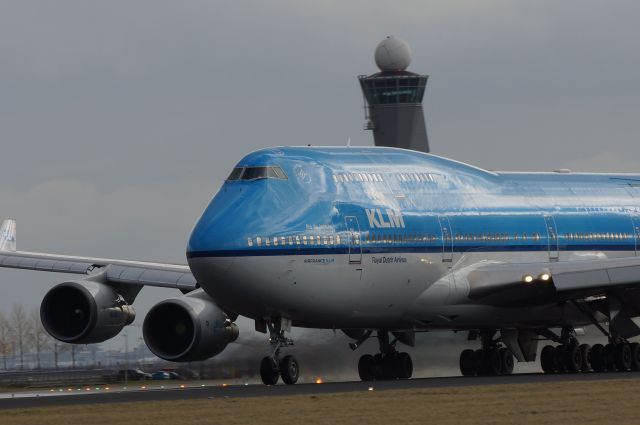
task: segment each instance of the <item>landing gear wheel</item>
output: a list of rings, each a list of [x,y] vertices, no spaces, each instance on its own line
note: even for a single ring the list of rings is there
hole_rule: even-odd
[[[617,371],[617,368],[615,358],[615,345],[610,343],[605,346],[605,355],[607,366],[607,371],[609,372],[613,372]]]
[[[485,359],[487,356],[487,351],[485,350],[479,349],[474,352],[475,356],[475,373],[479,376],[488,375],[489,373],[487,369],[487,362]]]
[[[555,355],[556,367],[556,372],[559,373],[566,373],[567,371],[564,360],[565,360],[565,358],[566,346],[562,345],[558,346],[556,346],[554,350]]]
[[[541,356],[541,366],[544,373],[551,374],[556,372],[557,368],[555,358],[555,350],[554,346],[547,345],[542,349]]]
[[[374,357],[368,354],[360,357],[358,365],[358,371],[361,381],[373,381],[376,377],[376,363]]]
[[[489,373],[492,375],[497,376],[501,375],[502,371],[502,360],[500,354],[500,350],[493,348],[490,349],[486,358]]]
[[[607,357],[605,351],[605,347],[601,344],[595,344],[591,349],[591,365],[592,369],[596,372],[607,372]]]
[[[291,385],[296,383],[299,377],[299,365],[295,357],[291,355],[286,355],[280,362],[280,372],[282,379],[285,384]]]
[[[396,365],[397,353],[388,354],[383,356],[381,360],[382,379],[389,380],[393,380],[397,378],[396,371]]]
[[[631,363],[631,369],[634,371],[640,371],[640,344],[638,343],[631,343],[630,346],[632,362]]]
[[[514,359],[513,355],[510,350],[506,348],[502,348],[498,351],[501,363],[501,375],[510,375],[513,373],[514,365]]]
[[[579,347],[582,357],[582,364],[580,370],[582,372],[589,372],[591,369],[590,365],[591,363],[590,357],[591,355],[591,349],[590,345],[586,344],[581,344]]]
[[[575,373],[580,371],[582,366],[582,353],[578,345],[572,344],[563,346],[563,363],[567,372],[571,373]]]
[[[467,349],[461,352],[460,359],[460,370],[463,376],[476,376],[477,371],[476,363],[477,365],[476,352],[473,351],[475,350]]]
[[[266,357],[261,360],[260,371],[261,379],[265,385],[276,385],[280,376],[280,372],[276,363],[271,357]]]
[[[615,346],[614,351],[614,359],[616,367],[619,371],[627,371],[631,369],[632,357],[631,349],[629,343],[620,343]]]
[[[395,358],[395,362],[396,376],[400,379],[408,379],[412,377],[413,367],[412,360],[409,354],[404,352],[398,354]]]

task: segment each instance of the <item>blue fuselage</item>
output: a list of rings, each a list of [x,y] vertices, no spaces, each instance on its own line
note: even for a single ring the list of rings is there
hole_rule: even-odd
[[[387,262],[417,262],[415,255],[429,255],[429,262],[440,259],[446,266],[439,269],[445,271],[466,255],[503,255],[533,253],[538,261],[542,256],[550,261],[569,261],[583,253],[612,256],[635,256],[640,235],[640,175],[605,174],[491,172],[429,154],[390,148],[353,148],[282,147],[262,150],[249,154],[238,163],[237,168],[278,166],[286,176],[226,181],[196,224],[187,246],[187,255],[194,274],[206,289],[207,281],[217,280],[212,296],[238,310],[237,293],[227,301],[220,286],[237,258],[280,257],[329,265],[338,262],[362,267],[369,276]],[[214,259],[217,263],[215,274],[194,264],[201,259]],[[273,310],[287,310],[273,302]]]

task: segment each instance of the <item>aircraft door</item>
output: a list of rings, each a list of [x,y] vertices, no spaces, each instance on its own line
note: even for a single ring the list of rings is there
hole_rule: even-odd
[[[637,256],[639,255],[640,245],[640,217],[637,213],[633,212],[630,215],[632,221],[635,243],[635,255]]]
[[[442,250],[443,254],[442,261],[445,262],[453,262],[453,240],[450,221],[448,217],[444,216],[440,216],[439,221],[441,229],[442,237]]]
[[[349,264],[361,264],[362,259],[361,236],[359,224],[357,218],[353,216],[346,216],[345,219],[346,227],[348,232],[349,244]]]
[[[549,260],[552,261],[558,261],[559,257],[559,251],[558,244],[559,244],[556,224],[553,216],[549,215],[544,216],[547,233]]]

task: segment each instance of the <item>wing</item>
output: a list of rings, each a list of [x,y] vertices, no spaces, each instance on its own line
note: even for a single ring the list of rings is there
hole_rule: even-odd
[[[109,283],[129,285],[165,287],[179,289],[184,292],[190,291],[197,288],[197,283],[187,265],[171,264],[73,256],[21,251],[16,251],[16,221],[12,219],[4,220],[0,228],[0,267],[63,273],[80,274],[85,275],[92,274],[99,270],[103,273]]]
[[[469,298],[477,302],[498,305],[525,303],[530,304],[542,301],[583,298],[589,296],[627,288],[640,288],[640,257],[633,257],[609,259],[594,254],[577,261],[529,263],[480,262],[454,272],[456,280],[466,280],[469,288]]]

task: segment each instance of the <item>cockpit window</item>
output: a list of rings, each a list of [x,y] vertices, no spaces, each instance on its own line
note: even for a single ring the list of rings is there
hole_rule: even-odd
[[[239,180],[243,170],[243,168],[234,168],[231,173],[227,179],[228,180],[230,181]]]
[[[259,167],[238,167],[233,170],[227,179],[228,181],[243,180],[253,180],[267,178],[286,180],[288,178],[280,166],[261,166]]]

